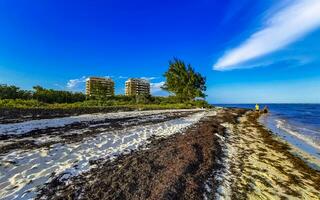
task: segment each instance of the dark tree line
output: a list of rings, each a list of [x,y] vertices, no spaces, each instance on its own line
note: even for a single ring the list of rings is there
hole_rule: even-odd
[[[22,90],[18,87],[14,86],[2,85],[0,85],[0,99],[23,99],[27,100],[28,99],[32,99],[32,92],[27,90]]]
[[[40,86],[37,86],[33,87],[33,91],[19,89],[21,88],[15,86],[1,85],[0,85],[0,99],[25,99],[23,100],[35,99],[42,102],[47,103],[71,103],[85,101],[86,97],[83,93],[77,92],[76,93],[67,91],[61,91],[49,89],[46,89]]]

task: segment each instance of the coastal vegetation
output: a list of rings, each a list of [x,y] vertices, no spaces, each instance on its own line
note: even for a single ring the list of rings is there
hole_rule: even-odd
[[[32,90],[23,90],[16,86],[10,85],[0,85],[0,108],[31,108],[54,109],[86,108],[109,107],[140,109],[165,109],[184,108],[211,107],[205,100],[205,93],[206,88],[205,84],[206,80],[200,73],[196,72],[190,64],[185,64],[184,61],[175,58],[171,61],[169,61],[169,69],[164,75],[166,81],[162,89],[167,91],[172,95],[165,97],[147,95],[139,95],[129,96],[121,95],[105,96],[106,92],[102,89],[97,88],[99,94],[91,97],[84,94],[85,93],[59,90],[47,89],[40,86],[34,86]]]
[[[43,103],[66,103],[83,102],[86,98],[86,97],[83,93],[77,92],[62,91],[60,90],[46,89],[40,86],[34,86],[32,91],[30,90],[23,90],[16,86],[3,84],[1,85],[0,86],[0,98],[1,100],[5,99],[18,100],[17,102],[22,102],[22,100],[36,100]],[[34,101],[29,101],[32,102]]]
[[[22,90],[18,87],[14,86],[13,85],[9,86],[5,84],[0,84],[0,99],[22,99],[26,100],[28,99],[32,99],[32,92],[27,90]]]
[[[171,100],[175,98],[163,97],[152,97],[146,101],[141,102],[140,100],[138,101],[134,98],[130,101],[124,101],[114,100],[119,98],[117,97],[103,101],[97,100],[87,100],[82,102],[68,103],[46,103],[33,99],[28,100],[18,99],[0,99],[0,108],[19,108],[23,109],[30,108],[55,109],[93,108],[102,107],[128,108],[137,109],[173,109],[177,108],[178,109],[188,108],[211,107],[206,101],[202,100],[198,100],[181,103],[176,102],[173,100]]]

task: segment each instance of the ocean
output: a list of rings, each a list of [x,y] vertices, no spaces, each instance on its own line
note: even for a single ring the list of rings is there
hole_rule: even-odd
[[[320,104],[259,104],[261,108],[268,106],[270,113],[264,116],[259,121],[266,126],[276,134],[287,141],[293,145],[319,159],[320,159]],[[216,106],[230,107],[234,107],[247,108],[254,109],[255,104],[221,104]]]

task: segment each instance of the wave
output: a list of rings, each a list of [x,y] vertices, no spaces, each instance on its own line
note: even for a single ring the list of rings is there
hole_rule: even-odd
[[[305,142],[315,148],[320,150],[320,131],[314,130],[304,127],[295,126],[287,122],[286,120],[282,119],[275,119],[276,125],[277,128]]]

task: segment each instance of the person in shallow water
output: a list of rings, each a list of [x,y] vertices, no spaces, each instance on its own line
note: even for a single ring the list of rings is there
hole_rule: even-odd
[[[260,110],[259,105],[257,103],[255,106],[255,110],[258,111]]]

